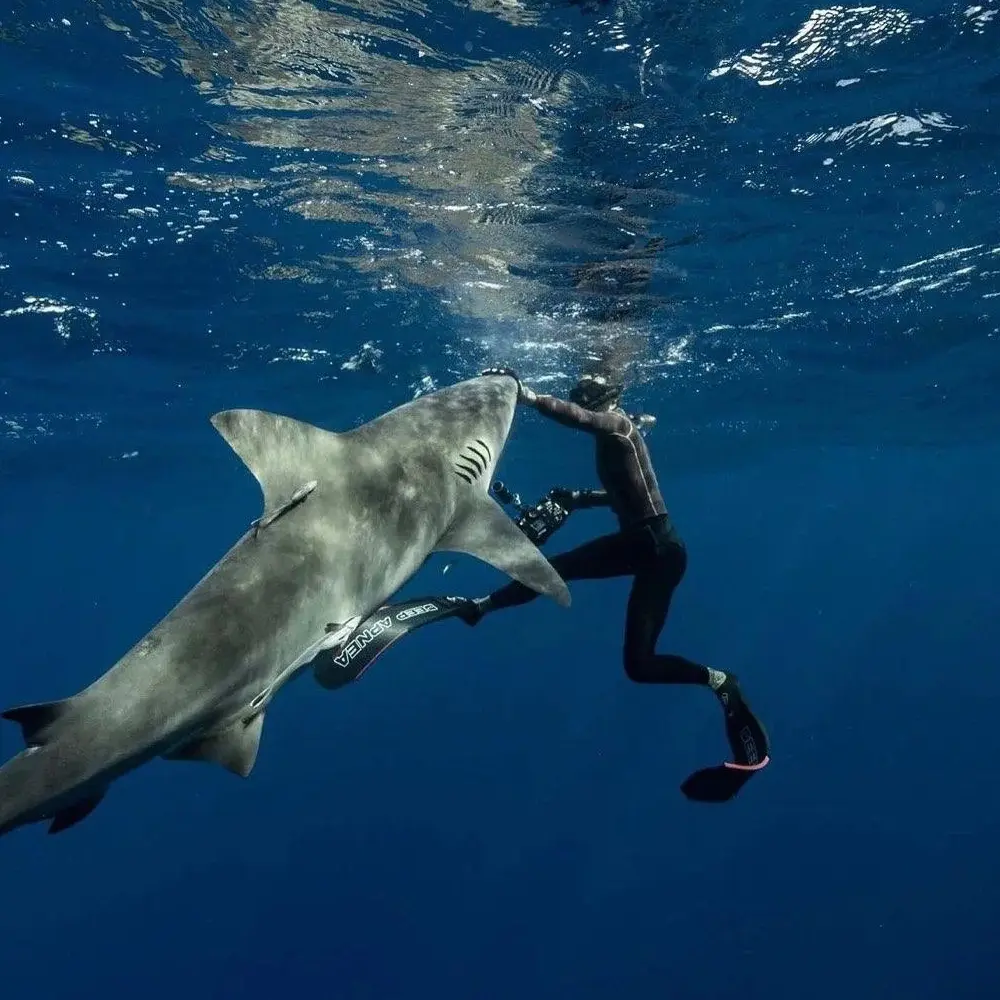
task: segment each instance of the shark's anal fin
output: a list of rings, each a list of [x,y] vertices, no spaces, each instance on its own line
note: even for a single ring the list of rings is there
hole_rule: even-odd
[[[88,816],[102,800],[107,790],[103,789],[101,791],[85,799],[80,800],[67,808],[55,814],[48,829],[48,834],[55,834],[63,831],[75,825]]]
[[[251,525],[255,538],[265,529],[285,514],[300,504],[314,491],[318,484],[315,479],[298,488],[289,499],[271,510],[267,511]]]
[[[165,759],[203,761],[216,763],[240,777],[248,778],[256,761],[265,713],[260,711],[248,719],[240,719],[225,728],[203,735],[163,755]]]
[[[0,713],[0,717],[18,723],[21,727],[26,746],[38,746],[45,742],[46,735],[45,731],[56,722],[65,710],[67,700],[45,703],[31,704],[12,708]]]
[[[564,581],[536,546],[532,544],[495,501],[485,494],[470,501],[463,514],[458,517],[437,545],[436,550],[462,552],[474,556],[502,571],[526,586],[566,607],[570,606],[570,594]]]

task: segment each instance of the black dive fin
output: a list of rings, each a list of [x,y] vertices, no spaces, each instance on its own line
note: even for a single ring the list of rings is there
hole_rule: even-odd
[[[200,737],[163,755],[165,759],[201,761],[216,763],[240,777],[248,777],[254,766],[258,752],[265,712],[259,712],[249,719],[241,719],[225,728]]]
[[[766,767],[770,761],[770,743],[766,730],[743,698],[736,676],[731,673],[716,693],[724,710],[727,739],[735,761],[695,771],[681,784],[683,795],[692,800],[704,802],[722,802],[732,800],[754,774]]]
[[[313,671],[318,684],[327,689],[336,689],[354,681],[384,652],[400,638],[422,626],[454,615],[472,602],[465,598],[451,597],[424,597],[379,607],[350,634],[345,643],[319,654],[313,662]],[[337,626],[327,626],[331,631]]]
[[[761,769],[769,762],[770,742],[764,726],[744,699],[736,676],[731,672],[716,693],[724,712],[726,732],[734,763],[725,765],[731,768],[743,769],[749,772]]]
[[[48,829],[48,834],[55,834],[63,831],[75,825],[88,816],[102,800],[106,790],[102,790],[97,794],[79,801],[73,805],[55,814]]]
[[[9,709],[0,714],[4,718],[17,723],[21,726],[23,736],[26,746],[38,746],[45,742],[46,735],[45,731],[64,713],[68,699],[54,702],[25,705]]]
[[[725,764],[700,769],[691,774],[681,785],[681,791],[689,800],[703,802],[724,802],[732,800],[757,770],[737,768]]]

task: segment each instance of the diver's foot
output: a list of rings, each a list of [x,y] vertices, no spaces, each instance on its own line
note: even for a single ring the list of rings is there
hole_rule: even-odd
[[[745,701],[737,678],[732,674],[727,674],[726,679],[716,692],[724,712],[727,738],[733,754],[735,767],[758,769],[767,764],[769,751],[769,741],[764,727]]]
[[[734,674],[727,674],[726,679],[716,692],[724,711],[727,738],[733,755],[733,762],[725,766],[751,771],[763,768],[769,762],[769,740],[763,725],[747,704]]]
[[[731,800],[753,775],[769,763],[769,739],[762,724],[746,703],[739,686],[738,680],[733,674],[727,674],[726,679],[715,691],[723,708],[727,738],[733,755],[734,761],[697,771],[687,778],[680,788],[689,799],[708,802],[718,802]]]
[[[478,624],[485,615],[488,609],[489,597],[466,600],[461,607],[456,610],[455,615],[466,624],[470,626],[474,626]]]

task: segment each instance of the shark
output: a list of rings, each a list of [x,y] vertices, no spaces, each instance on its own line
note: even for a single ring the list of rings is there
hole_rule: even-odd
[[[245,779],[255,766],[267,709],[280,688],[312,665],[322,687],[336,687],[328,675],[359,626],[417,572],[433,551],[470,554],[565,607],[571,603],[567,584],[489,495],[488,487],[511,428],[518,395],[518,381],[507,375],[483,375],[425,394],[350,430],[336,433],[284,415],[253,409],[230,409],[211,416],[211,423],[255,477],[263,493],[263,511],[242,536],[168,614],[90,686],[65,699],[10,708],[0,715],[20,725],[25,747],[0,767],[0,836],[27,824],[47,822],[49,834],[64,831],[89,816],[102,800],[112,782],[155,758],[212,762]]]

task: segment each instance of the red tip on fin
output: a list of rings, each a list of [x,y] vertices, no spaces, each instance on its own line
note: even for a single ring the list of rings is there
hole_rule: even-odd
[[[764,759],[756,764],[748,765],[739,764],[732,762],[724,762],[723,766],[736,771],[753,772],[758,771],[764,768],[770,761],[770,757],[765,755]]]

